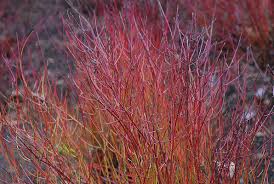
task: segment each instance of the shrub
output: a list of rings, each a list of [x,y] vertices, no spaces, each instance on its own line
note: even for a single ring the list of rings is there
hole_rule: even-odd
[[[265,67],[269,64],[272,68],[273,66],[270,60],[271,56],[272,58],[271,50],[273,50],[273,10],[273,3],[269,0],[233,0],[229,1],[221,0],[199,0],[193,1],[184,0],[180,1],[182,5],[189,14],[193,12],[197,15],[197,20],[199,24],[204,25],[210,25],[213,19],[215,22],[215,33],[217,38],[230,42],[232,47],[236,44],[241,37],[242,39],[242,45],[244,50],[251,45],[256,52],[256,58],[261,67]]]
[[[239,182],[241,178],[245,183],[257,180],[257,175],[263,170],[262,181],[267,180],[266,172],[270,159],[267,151],[263,152],[263,158],[258,163],[252,145],[255,134],[268,120],[270,113],[258,111],[252,118],[246,119],[245,107],[249,105],[245,97],[245,82],[239,72],[241,58],[237,54],[237,48],[229,61],[217,44],[212,41],[212,27],[198,28],[194,22],[190,25],[182,25],[177,17],[172,25],[163,12],[154,19],[146,14],[138,4],[127,3],[121,11],[105,10],[105,18],[100,22],[96,19],[89,21],[81,16],[76,21],[76,26],[71,18],[64,23],[68,41],[67,49],[75,61],[76,69],[74,76],[71,80],[73,88],[77,94],[74,105],[68,106],[69,98],[60,101],[53,85],[48,85],[46,69],[42,78],[37,78],[36,85],[30,86],[24,76],[22,67],[18,68],[19,77],[23,82],[24,90],[17,90],[17,95],[23,99],[20,103],[16,97],[10,104],[10,111],[17,112],[13,120],[8,115],[1,119],[10,138],[5,138],[2,127],[2,148],[15,172],[14,181],[21,182],[24,175],[26,181],[54,183],[60,182],[69,183],[229,183]],[[236,106],[230,111],[226,110],[225,95],[229,85],[234,85],[239,96]],[[21,167],[20,161],[32,163],[30,169]],[[20,155],[23,161],[16,158],[13,152]],[[187,32],[182,30],[183,26],[188,26]],[[21,67],[22,57],[17,60]],[[267,167],[259,166],[265,162]]]

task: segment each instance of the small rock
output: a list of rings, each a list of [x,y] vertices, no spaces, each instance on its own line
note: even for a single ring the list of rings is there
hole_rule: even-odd
[[[263,98],[264,94],[265,96],[266,88],[264,87],[260,87],[262,88],[258,88],[255,94],[255,96],[259,98]]]
[[[235,171],[235,163],[233,162],[231,162],[229,168],[229,174],[230,178],[233,178]]]
[[[264,105],[270,105],[270,103],[271,103],[269,99],[266,99],[263,101]]]
[[[262,132],[257,132],[256,135],[256,137],[264,137],[266,135]]]
[[[245,112],[245,119],[248,121],[254,118],[256,114],[257,113],[253,110],[248,110],[250,111]]]

